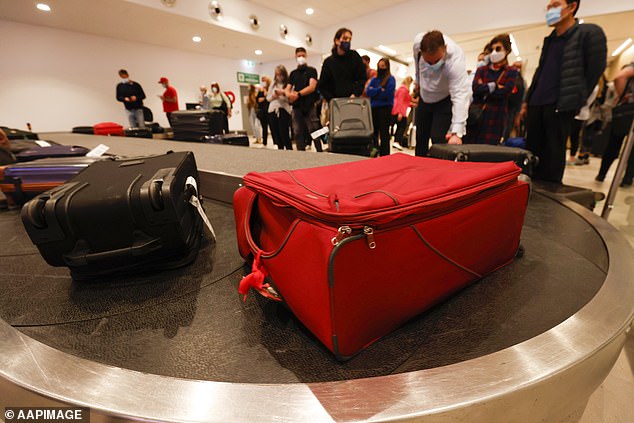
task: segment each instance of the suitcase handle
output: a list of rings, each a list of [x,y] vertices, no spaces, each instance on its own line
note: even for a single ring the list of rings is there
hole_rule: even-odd
[[[154,251],[158,250],[163,246],[159,237],[148,241],[133,244],[132,246],[103,252],[91,253],[83,253],[63,256],[65,263],[69,266],[76,266],[78,267],[101,262],[113,259],[119,259],[122,257],[143,257]]]
[[[153,179],[150,185],[148,192],[150,203],[153,209],[159,211],[164,209],[164,202],[162,192],[162,188],[164,180],[162,179]]]
[[[30,222],[32,226],[38,229],[43,229],[47,227],[44,210],[48,197],[38,196],[38,197],[27,203],[24,208],[23,216],[27,218]]]

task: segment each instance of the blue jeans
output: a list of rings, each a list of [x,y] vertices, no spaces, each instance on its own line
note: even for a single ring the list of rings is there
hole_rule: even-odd
[[[127,110],[126,111],[129,122],[131,128],[145,128],[144,117],[143,109],[137,109]]]

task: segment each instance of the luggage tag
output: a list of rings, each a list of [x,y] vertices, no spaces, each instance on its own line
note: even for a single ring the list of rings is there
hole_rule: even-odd
[[[109,147],[103,144],[99,144],[99,145],[90,151],[86,154],[86,157],[101,157],[105,152],[109,150]]]
[[[314,140],[328,133],[329,131],[328,127],[322,127],[322,128],[315,131],[310,134],[312,139]]]
[[[211,233],[214,241],[216,240],[216,235],[213,227],[211,223],[206,215],[198,197],[198,192],[196,179],[191,176],[189,176],[186,181],[186,186],[190,186],[194,189],[194,194],[189,198],[189,203],[195,207],[200,215],[203,221]]]

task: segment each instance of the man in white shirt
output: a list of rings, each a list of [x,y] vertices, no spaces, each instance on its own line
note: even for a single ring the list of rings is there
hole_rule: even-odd
[[[471,92],[464,54],[461,48],[447,36],[435,30],[425,34],[419,33],[414,40],[414,56],[416,67],[416,82],[420,97],[416,111],[416,156],[423,156],[427,154],[430,136],[433,143],[439,143],[462,144],[462,138],[466,132],[466,123],[470,101]]]

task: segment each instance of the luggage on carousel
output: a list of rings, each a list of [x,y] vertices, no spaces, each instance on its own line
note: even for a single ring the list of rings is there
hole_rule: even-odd
[[[232,145],[243,146],[249,147],[249,140],[247,135],[237,132],[227,132],[229,133],[207,136],[206,135],[203,139],[205,143]]]
[[[15,163],[17,160],[14,154],[8,149],[1,147],[0,148],[0,166]]]
[[[72,128],[72,133],[84,134],[93,135],[94,133],[94,127],[92,126],[77,126]]]
[[[98,161],[64,184],[29,201],[22,209],[22,220],[29,236],[47,262],[54,266],[68,266],[74,278],[85,279],[111,274],[121,274],[179,267],[190,263],[195,259],[200,243],[202,221],[197,209],[192,203],[197,203],[198,174],[193,152],[177,152],[158,156]]]
[[[244,296],[251,287],[270,299],[284,301],[303,324],[340,359],[346,359],[440,301],[487,274],[509,263],[517,253],[530,185],[517,179],[521,170],[513,163],[461,163],[396,154],[376,159],[302,170],[246,174],[243,186],[233,195],[239,251],[244,258],[253,259],[252,273],[242,280],[239,290]]]
[[[129,128],[125,130],[125,136],[127,137],[144,138],[152,138],[152,128],[147,127],[145,128]]]
[[[45,141],[41,140],[19,139],[10,140],[9,150],[14,154],[18,154],[24,151],[29,150],[36,149],[40,147],[47,146],[56,146],[60,144],[49,140]]]
[[[25,131],[13,128],[1,126],[0,127],[4,132],[9,140],[39,140],[38,134],[29,131]]]
[[[16,157],[19,162],[23,162],[46,158],[61,157],[78,157],[85,156],[90,150],[87,148],[80,146],[53,145],[44,147],[37,145],[31,147],[16,154]]]
[[[370,102],[368,98],[335,98],[330,101],[329,108],[330,112],[329,127],[329,151],[335,153],[342,153],[369,156],[372,149],[374,132]]]
[[[84,157],[78,158],[49,158],[37,160],[0,167],[0,189],[5,195],[11,199],[14,204],[20,205],[37,195],[56,187],[62,184],[99,159]]]
[[[187,111],[182,111],[172,112],[170,122],[174,135],[174,140],[197,141],[202,141],[203,136],[223,134],[225,112],[218,110],[205,110]]]
[[[94,135],[120,136],[124,136],[125,135],[123,126],[119,124],[112,122],[103,122],[94,125]]]
[[[449,144],[434,144],[429,148],[428,157],[456,161],[483,162],[497,162],[512,161],[522,169],[522,173],[532,176],[539,162],[538,158],[529,151],[521,148],[483,144],[463,144],[459,145]]]

